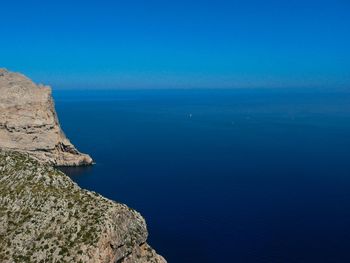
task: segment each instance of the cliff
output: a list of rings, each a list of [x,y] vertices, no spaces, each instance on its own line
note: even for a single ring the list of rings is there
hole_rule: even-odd
[[[29,79],[21,74],[10,72],[4,69],[0,69],[0,148],[14,150],[29,153],[39,160],[57,166],[69,166],[88,165],[92,163],[92,159],[88,155],[80,153],[70,142],[66,137],[60,127],[58,119],[55,110],[50,87],[41,85],[37,85]]]
[[[81,189],[66,175],[50,166],[42,163],[34,159],[27,154],[7,151],[0,151],[0,262],[6,263],[19,262],[68,262],[95,263],[144,263],[148,262],[161,263],[166,262],[145,242],[148,235],[145,222],[139,213],[129,208],[125,205],[114,202],[103,197],[96,193]]]

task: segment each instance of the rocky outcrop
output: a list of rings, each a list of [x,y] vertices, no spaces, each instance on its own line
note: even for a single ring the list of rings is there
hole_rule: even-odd
[[[42,163],[23,153],[4,151],[0,151],[0,262],[4,263],[21,262],[70,262],[93,263],[144,263],[148,262],[161,263],[166,262],[146,243],[147,235],[146,224],[140,214],[124,205],[109,200],[96,193],[81,189],[66,175],[50,166]]]
[[[80,153],[70,142],[61,130],[55,110],[50,87],[41,85],[37,85],[29,79],[21,74],[10,72],[4,69],[0,69],[0,148],[10,149],[29,153],[39,160],[57,166],[69,166],[88,165],[92,163],[92,159],[88,155]]]

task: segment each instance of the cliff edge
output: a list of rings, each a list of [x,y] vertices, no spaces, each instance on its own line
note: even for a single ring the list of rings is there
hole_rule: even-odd
[[[37,85],[22,74],[11,72],[5,69],[0,69],[0,148],[30,153],[34,157],[39,160],[57,166],[75,166],[92,164],[92,160],[90,156],[80,153],[66,137],[60,127],[51,93],[51,88],[47,86]]]
[[[42,163],[23,153],[7,151],[0,151],[0,262],[6,263],[19,262],[66,262],[89,263],[165,263],[166,261],[153,250],[146,242],[148,235],[145,222],[139,213],[122,204],[117,203],[107,199],[96,193],[81,189],[66,175],[50,166]]]

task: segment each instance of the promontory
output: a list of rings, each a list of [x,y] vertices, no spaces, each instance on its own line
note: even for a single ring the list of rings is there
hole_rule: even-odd
[[[80,153],[67,138],[60,127],[51,93],[50,86],[38,85],[22,74],[11,72],[5,69],[0,69],[0,148],[5,149],[9,149],[28,153],[39,160],[57,166],[75,166],[92,164],[93,160],[89,155]]]
[[[80,153],[66,137],[60,127],[49,87],[36,84],[23,75],[0,69],[0,263],[60,263],[166,263],[165,259],[156,253],[147,243],[148,232],[145,221],[139,213],[123,204],[107,199],[96,193],[82,189],[66,175],[53,166],[76,166],[93,164],[90,155]]]

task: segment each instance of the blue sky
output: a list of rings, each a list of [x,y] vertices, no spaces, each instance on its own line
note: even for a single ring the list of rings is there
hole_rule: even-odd
[[[136,0],[120,1],[81,1],[29,1],[1,1],[0,67],[25,73],[36,81],[50,84],[56,88],[211,88],[248,87],[350,87],[350,1],[264,0],[227,1],[219,0],[186,1],[182,0],[172,1],[158,0],[140,1]]]

